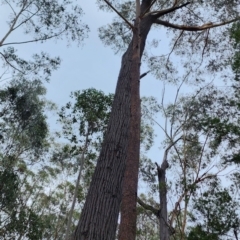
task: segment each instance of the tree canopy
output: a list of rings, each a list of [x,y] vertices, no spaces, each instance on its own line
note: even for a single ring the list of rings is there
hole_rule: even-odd
[[[7,19],[0,45],[0,54],[2,62],[0,100],[0,238],[7,239],[117,239],[121,240],[146,239],[175,240],[212,239],[225,240],[238,239],[239,233],[239,134],[239,78],[240,10],[238,1],[160,1],[156,0],[116,1],[97,1],[97,8],[114,14],[113,22],[99,28],[99,36],[104,45],[110,46],[116,53],[123,53],[115,94],[108,94],[93,88],[76,90],[71,93],[69,102],[62,107],[45,99],[47,89],[44,85],[44,81],[50,81],[52,72],[60,67],[61,59],[46,52],[37,52],[29,59],[23,58],[17,51],[18,44],[42,44],[51,39],[59,40],[66,39],[68,44],[74,41],[81,44],[88,32],[88,25],[81,20],[84,10],[72,1],[13,1],[2,0],[2,4],[6,9]],[[140,85],[148,73],[163,82],[163,89],[159,90],[159,98],[140,96]],[[57,112],[59,131],[54,132],[49,124],[47,111]],[[154,144],[162,150],[153,156],[148,152]],[[161,132],[162,145],[154,137],[159,128]],[[144,192],[138,192],[139,184],[144,186]],[[168,48],[162,41],[168,41]]]

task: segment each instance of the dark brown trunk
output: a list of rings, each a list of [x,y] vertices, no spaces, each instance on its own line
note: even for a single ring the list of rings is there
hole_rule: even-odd
[[[132,41],[123,57],[117,85],[110,119],[108,127],[97,164],[88,193],[84,207],[82,211],[80,219],[74,235],[74,240],[111,240],[115,239],[119,211],[120,207],[122,191],[123,179],[126,163],[129,141],[129,132],[131,113],[131,85],[133,65],[133,43]],[[140,55],[141,57],[145,46],[145,42],[152,23],[151,18],[149,17],[144,19],[141,24],[141,42]]]
[[[108,127],[97,164],[88,193],[84,207],[81,214],[78,226],[75,232],[75,240],[83,240],[87,239],[92,240],[113,240],[115,236],[115,232],[117,224],[120,203],[121,201],[121,193],[123,176],[127,154],[128,140],[129,132],[128,132],[130,117],[130,74],[132,49],[131,45],[123,56],[122,61],[122,65],[119,76],[112,108],[112,111]]]
[[[121,218],[119,232],[119,240],[134,240],[136,236],[136,227],[137,211],[136,207],[137,197],[138,177],[139,165],[140,139],[140,86],[140,38],[139,23],[140,19],[138,18],[135,23],[135,28],[133,31],[133,56],[132,60],[131,81],[131,105],[130,109],[131,117],[130,115],[129,137],[129,141],[127,158],[125,174],[124,173],[123,189],[121,207]]]

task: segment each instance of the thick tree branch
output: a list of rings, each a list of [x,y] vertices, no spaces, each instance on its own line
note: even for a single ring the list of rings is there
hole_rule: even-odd
[[[178,0],[175,0],[174,3],[174,5],[172,6],[176,6],[178,2]]]
[[[152,212],[155,216],[159,217],[159,212],[160,210],[155,208],[150,205],[145,203],[138,197],[137,196],[137,201],[140,206],[141,206],[146,210],[148,210]]]
[[[165,161],[167,161],[167,156],[168,152],[171,148],[173,146],[180,140],[184,137],[180,136],[179,138],[174,141],[171,142],[166,149],[164,153],[163,163]],[[158,166],[156,162],[155,164]]]
[[[217,27],[226,25],[234,22],[240,19],[240,17],[233,19],[228,21],[215,24],[214,24],[211,22],[204,24],[201,26],[193,26],[181,25],[173,24],[169,22],[158,19],[156,19],[155,18],[154,23],[165,26],[171,28],[182,30],[189,31],[200,31],[208,29]]]
[[[140,0],[136,0],[136,17],[137,19],[140,15]]]
[[[132,30],[134,27],[121,13],[117,11],[117,9],[113,7],[111,3],[106,0],[104,0],[110,8],[112,8],[125,22],[129,25]]]
[[[192,2],[188,2],[179,6],[175,6],[175,4],[173,7],[160,11],[156,11],[148,13],[152,15],[154,19],[156,19],[162,16],[175,11],[175,10],[180,9],[190,4]]]

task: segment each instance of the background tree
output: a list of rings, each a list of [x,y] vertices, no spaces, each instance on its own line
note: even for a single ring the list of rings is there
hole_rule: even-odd
[[[238,204],[235,202],[233,200],[226,189],[220,190],[216,186],[208,191],[204,192],[201,197],[196,200],[194,206],[195,211],[193,215],[193,221],[198,220],[196,218],[203,219],[202,225],[199,220],[197,226],[192,229],[189,234],[187,239],[205,239],[209,238],[214,239],[224,239],[226,234],[231,230],[232,232],[235,231],[237,232],[239,227],[239,218],[237,212]],[[226,238],[231,239],[235,238],[234,234],[233,236]]]
[[[147,204],[141,199],[137,200],[139,204],[148,211],[151,211],[161,222],[163,206],[166,210],[172,204],[172,208],[168,213],[167,218],[165,220],[167,230],[174,233],[170,239],[185,239],[188,237],[191,239],[206,239],[211,237],[218,239],[233,239],[238,232],[237,224],[239,217],[236,210],[237,208],[238,188],[236,182],[239,169],[238,165],[232,167],[233,162],[237,163],[239,148],[239,135],[238,124],[239,120],[238,97],[234,95],[235,88],[227,88],[220,90],[213,85],[207,84],[207,86],[197,89],[194,94],[179,96],[179,87],[177,90],[177,94],[173,103],[165,106],[163,100],[161,105],[153,105],[160,108],[166,120],[163,126],[159,124],[164,132],[166,137],[164,143],[165,153],[163,162],[167,160],[169,167],[166,172],[167,180],[159,183],[159,189],[155,185],[157,181],[155,172],[149,171],[146,179],[152,190],[151,196],[156,191],[161,193],[164,184],[166,191],[163,199],[160,194],[160,204],[168,195],[168,200],[171,204],[161,206],[160,210],[156,203],[151,205]],[[215,225],[222,225],[226,226],[226,229],[219,227],[217,231]],[[197,228],[191,227],[193,218]],[[214,224],[213,228],[210,231],[210,224]],[[148,163],[149,167],[153,165]],[[146,110],[151,109],[149,106]],[[207,212],[204,212],[203,207]],[[225,212],[226,210],[230,215]]]
[[[38,96],[45,93],[45,89],[33,82],[28,82],[23,86],[22,81],[20,85],[14,86],[15,92],[14,98],[9,97],[9,88],[2,92],[2,127],[6,130],[6,134],[2,136],[1,165],[2,192],[0,200],[1,210],[0,233],[3,238],[30,239],[62,239],[67,236],[66,229],[73,231],[77,224],[76,218],[82,207],[96,161],[108,119],[113,96],[103,94],[103,92],[92,89],[71,93],[72,100],[63,107],[59,113],[59,120],[62,125],[62,135],[66,139],[64,143],[53,142],[49,137],[44,108],[48,104]],[[30,110],[27,118],[20,119],[24,113],[23,109]],[[38,122],[46,126],[45,133],[41,127],[37,132]],[[71,180],[77,178],[76,184]],[[25,125],[23,129],[19,126]],[[12,155],[8,156],[9,151]]]
[[[159,238],[159,228],[158,219],[154,213],[150,210],[148,210],[141,206],[138,206],[137,226],[137,230],[136,239],[139,240],[149,239],[152,240],[158,240]],[[158,206],[155,205],[155,200],[150,198],[148,198],[142,194],[141,193],[140,197],[145,203],[152,207],[153,206],[157,208]]]
[[[1,136],[0,159],[1,193],[1,236],[13,238],[18,235],[20,240],[26,233],[31,240],[34,236],[39,240],[42,224],[39,218],[32,209],[24,206],[31,197],[31,193],[26,184],[28,176],[23,173],[27,173],[27,166],[35,163],[41,159],[42,155],[46,153],[48,146],[48,129],[44,112],[46,104],[41,98],[45,91],[40,82],[36,81],[31,82],[27,81],[12,81],[11,85],[0,91],[1,104],[0,111],[1,115],[0,124]],[[25,196],[21,194],[21,189],[26,187]],[[30,220],[32,224],[28,224]]]
[[[81,92],[77,91],[71,94],[71,96],[74,100],[74,105],[70,102],[64,107],[61,110],[59,114],[61,123],[63,124],[63,135],[72,144],[70,152],[77,157],[77,161],[78,175],[75,187],[74,195],[68,219],[66,235],[66,239],[69,239],[72,229],[70,232],[72,217],[79,190],[83,172],[84,170],[84,179],[82,188],[88,188],[89,179],[92,174],[99,148],[101,144],[106,128],[113,99],[113,94],[106,95],[102,92],[95,89],[88,89]]]
[[[45,235],[46,223],[50,224],[49,220],[51,217],[45,213],[39,214],[41,208],[45,203],[50,201],[45,201],[49,196],[44,199],[46,189],[43,190],[49,180],[49,176],[55,176],[58,172],[58,168],[52,168],[46,165],[42,169],[40,162],[45,159],[51,142],[49,138],[49,135],[45,112],[47,108],[52,108],[52,104],[47,102],[44,98],[46,90],[43,86],[42,80],[49,80],[52,71],[57,69],[60,63],[59,57],[53,58],[43,52],[34,54],[31,60],[27,60],[20,57],[17,53],[16,45],[37,42],[44,42],[50,39],[60,39],[65,36],[69,42],[76,41],[80,44],[88,30],[87,26],[82,23],[80,19],[82,12],[81,8],[77,5],[73,6],[71,1],[4,1],[0,1],[4,7],[6,17],[6,27],[2,23],[2,33],[3,37],[0,41],[0,55],[3,67],[0,76],[1,83],[3,82],[0,94],[1,101],[0,112],[0,139],[1,143],[0,152],[0,162],[1,190],[1,218],[0,223],[1,229],[0,233],[2,238],[21,239],[25,238],[34,239],[52,238],[51,232]],[[17,38],[13,34],[18,34],[24,32],[23,38]],[[60,219],[61,215],[59,212],[59,218],[54,219]]]

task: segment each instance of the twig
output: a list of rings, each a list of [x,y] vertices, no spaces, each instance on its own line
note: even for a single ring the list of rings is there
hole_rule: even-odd
[[[134,28],[134,27],[121,13],[117,11],[118,10],[114,8],[111,3],[110,3],[106,0],[104,0],[110,8],[111,8],[126,22],[133,30]]]
[[[14,69],[18,71],[23,74],[24,74],[24,72],[20,70],[10,63],[4,55],[4,53],[3,55],[0,51],[0,55],[2,55],[2,56],[7,63],[8,64]]]
[[[67,30],[64,30],[56,34],[46,37],[32,40],[20,42],[12,42],[0,45],[1,46],[11,45],[30,43],[34,42],[43,41],[56,37],[60,35]]]
[[[199,66],[199,68],[201,64],[202,64],[205,51],[206,48],[208,43],[208,38],[210,29],[207,29],[207,37],[206,35],[204,47],[203,49],[201,58],[202,58],[200,63]]]
[[[166,62],[166,67],[169,68],[167,66],[170,56],[172,53],[177,44],[177,43],[183,34],[184,32],[184,30],[182,30],[180,34],[174,44],[172,49],[169,54]]]

